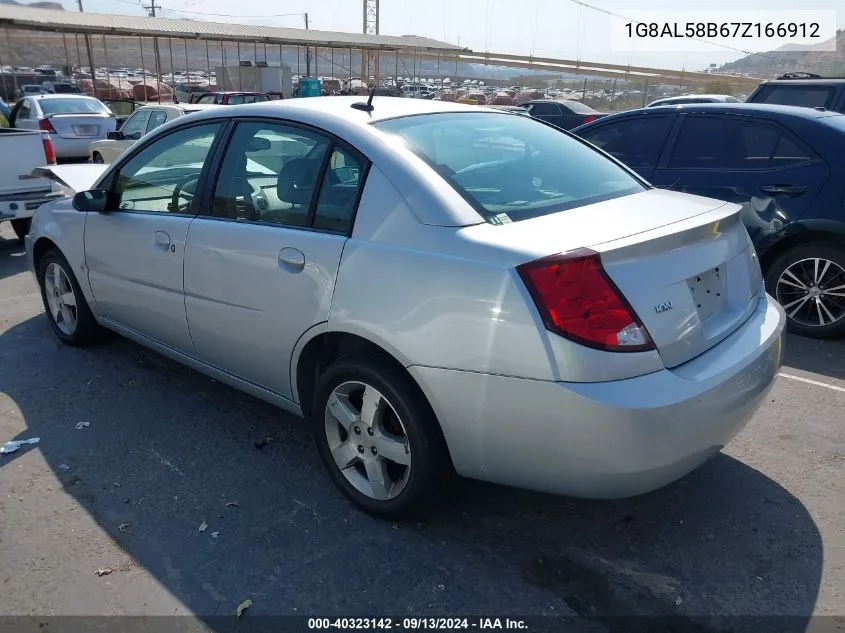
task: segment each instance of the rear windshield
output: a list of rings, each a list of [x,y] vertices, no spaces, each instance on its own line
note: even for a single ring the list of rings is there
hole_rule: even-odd
[[[75,98],[71,99],[59,98],[45,99],[40,100],[39,104],[42,111],[45,115],[60,114],[110,114],[109,110],[98,100],[91,98]]]
[[[580,114],[589,114],[597,112],[592,108],[580,102],[572,100],[566,100],[561,103],[570,109],[573,113]]]
[[[836,90],[835,86],[787,85],[764,85],[748,100],[749,102],[808,107],[822,107],[828,109],[834,100]]]
[[[418,115],[386,120],[373,124],[382,131],[401,138],[407,147],[429,164],[489,222],[499,224],[533,218],[643,191],[647,188],[624,169],[584,143],[534,119],[500,113],[479,112]]]

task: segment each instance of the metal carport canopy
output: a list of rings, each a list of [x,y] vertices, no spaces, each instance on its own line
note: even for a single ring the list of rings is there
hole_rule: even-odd
[[[409,51],[451,53],[470,50],[441,41],[417,36],[400,36],[372,35],[281,27],[259,26],[178,19],[110,14],[72,12],[2,4],[0,8],[0,26],[11,29],[99,35],[132,36],[182,38],[186,39],[277,44],[391,51]]]

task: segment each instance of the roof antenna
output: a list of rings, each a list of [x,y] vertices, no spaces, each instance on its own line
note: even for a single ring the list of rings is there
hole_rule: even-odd
[[[357,102],[352,104],[351,107],[355,109],[367,112],[372,112],[374,109],[372,102],[375,94],[376,88],[373,86],[370,91],[369,97],[366,103]]]

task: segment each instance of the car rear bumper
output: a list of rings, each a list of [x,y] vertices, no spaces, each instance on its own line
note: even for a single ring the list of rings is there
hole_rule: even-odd
[[[595,383],[560,383],[416,366],[410,368],[438,415],[457,471],[462,475],[493,482],[566,495],[595,498],[619,498],[648,492],[674,481],[712,457],[746,425],[765,398],[782,363],[785,316],[781,307],[764,294],[753,314],[737,331],[706,353],[678,367],[624,380]]]
[[[89,146],[92,141],[102,140],[106,137],[74,138],[63,138],[55,134],[51,134],[50,136],[57,158],[66,159],[87,159],[90,157]]]
[[[60,198],[64,197],[64,193],[47,190],[49,191],[25,193],[0,197],[0,221],[27,218],[31,218],[37,209],[42,205]]]

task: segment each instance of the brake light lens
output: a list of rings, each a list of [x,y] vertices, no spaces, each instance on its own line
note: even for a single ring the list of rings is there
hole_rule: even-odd
[[[598,118],[596,115],[589,115],[584,118],[582,124],[586,124],[590,123],[594,121]]]
[[[47,164],[56,164],[56,156],[54,148],[51,140],[48,135],[42,133],[42,140],[45,157]]]
[[[51,134],[56,134],[56,131],[52,124],[50,120],[46,118],[39,120],[39,129],[42,131],[47,132]]]
[[[517,270],[533,299],[548,330],[586,346],[608,351],[629,352],[653,350],[655,347],[645,327],[604,269],[599,254],[589,249],[579,249],[570,253],[548,257],[518,266]]]

